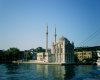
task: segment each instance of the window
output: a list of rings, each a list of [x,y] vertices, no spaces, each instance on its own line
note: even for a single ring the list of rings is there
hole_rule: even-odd
[[[83,54],[86,55],[86,53]]]

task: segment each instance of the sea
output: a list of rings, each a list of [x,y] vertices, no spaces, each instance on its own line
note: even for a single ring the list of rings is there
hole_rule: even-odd
[[[100,80],[100,66],[96,65],[65,65],[67,66],[61,65],[47,65],[31,64],[0,64],[0,80]]]

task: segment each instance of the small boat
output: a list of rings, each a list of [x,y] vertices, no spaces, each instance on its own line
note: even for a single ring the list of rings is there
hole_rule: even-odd
[[[100,65],[100,59],[98,60],[97,60],[96,64],[99,65]]]
[[[97,60],[96,64],[99,65],[100,65],[100,51],[97,51],[98,60]]]

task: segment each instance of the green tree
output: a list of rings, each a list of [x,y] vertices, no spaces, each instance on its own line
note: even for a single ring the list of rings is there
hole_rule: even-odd
[[[74,54],[74,60],[77,64],[79,62],[79,58],[78,60],[77,54]]]
[[[20,50],[16,48],[12,48],[8,49],[6,52],[5,50],[6,55],[6,59],[10,61],[14,60],[18,60],[19,56]]]
[[[32,59],[32,55],[30,51],[26,50],[25,52],[24,50],[24,60],[27,61]]]
[[[43,47],[39,47],[35,49],[35,52],[45,52],[45,49],[41,48]]]

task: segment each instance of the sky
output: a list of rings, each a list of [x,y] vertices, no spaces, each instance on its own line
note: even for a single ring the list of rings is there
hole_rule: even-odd
[[[100,4],[100,0],[0,0],[0,49],[6,50],[12,47],[15,47],[21,50],[25,50],[33,48],[41,47],[45,48],[45,43],[46,35],[45,37],[46,29],[47,24],[48,26],[48,33],[49,48],[51,48],[52,43],[54,40],[54,30],[56,26],[57,32],[57,39],[58,39],[63,36],[65,37],[71,42],[73,41],[75,45],[75,47],[86,46],[100,46]]]

